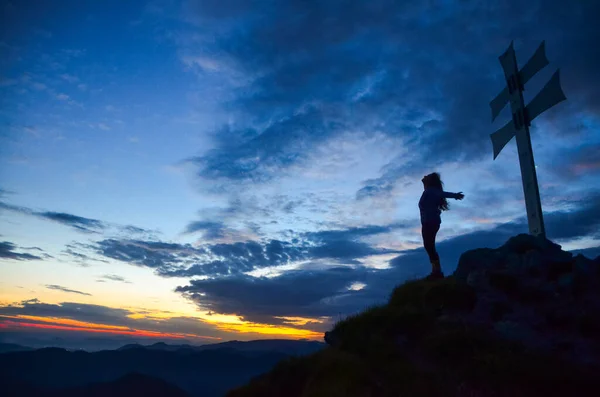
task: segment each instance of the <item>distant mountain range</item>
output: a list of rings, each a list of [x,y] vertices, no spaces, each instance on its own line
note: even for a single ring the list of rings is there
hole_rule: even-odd
[[[241,352],[277,352],[289,355],[303,355],[312,353],[320,349],[326,345],[321,342],[302,340],[291,340],[270,339],[266,340],[242,341],[233,341],[197,346],[187,344],[177,345],[170,345],[163,342],[159,342],[151,345],[129,344],[116,349],[120,351],[132,349],[146,348],[144,349],[167,351],[178,351],[183,352],[187,350],[192,351],[202,351],[220,349],[231,349]]]
[[[0,344],[0,396],[91,396],[100,395],[115,396],[128,395],[161,396],[220,397],[232,388],[245,384],[252,378],[269,370],[280,361],[288,357],[310,354],[322,349],[326,344],[312,341],[276,340],[258,340],[248,342],[234,341],[202,346],[157,344],[146,346],[135,344],[126,345],[116,350],[106,350],[97,352],[69,351],[59,348],[46,348],[34,350],[18,345]]]
[[[0,343],[0,353],[14,352],[19,351],[27,351],[34,350],[33,348],[10,343]]]

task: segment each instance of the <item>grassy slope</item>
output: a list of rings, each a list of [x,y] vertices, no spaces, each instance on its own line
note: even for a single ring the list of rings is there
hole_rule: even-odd
[[[411,281],[397,287],[393,292],[387,305],[374,307],[337,323],[333,331],[337,345],[306,357],[288,359],[279,363],[273,370],[252,380],[249,384],[228,393],[226,397],[250,397],[287,396],[292,397],[383,396],[545,396],[596,395],[600,384],[599,376],[594,377],[579,369],[550,357],[538,355],[521,346],[492,337],[485,330],[467,326],[460,321],[460,313],[471,311],[477,298],[472,288],[449,277],[438,281]]]

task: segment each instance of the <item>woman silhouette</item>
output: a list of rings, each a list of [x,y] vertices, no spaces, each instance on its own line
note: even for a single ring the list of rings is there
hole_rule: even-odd
[[[439,173],[435,172],[423,177],[422,182],[424,187],[424,191],[419,201],[419,205],[422,228],[422,235],[424,247],[429,257],[432,267],[432,273],[425,278],[430,280],[442,278],[444,277],[441,267],[438,253],[435,248],[435,239],[441,224],[441,212],[449,209],[446,198],[450,198],[462,200],[464,196],[461,192],[457,193],[445,192],[443,189],[443,182],[441,181]]]

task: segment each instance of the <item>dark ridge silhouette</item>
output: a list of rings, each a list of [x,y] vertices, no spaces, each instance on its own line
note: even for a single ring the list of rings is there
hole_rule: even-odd
[[[68,388],[44,389],[44,388],[32,386],[26,383],[17,381],[7,381],[2,388],[2,395],[6,397],[102,397],[110,396],[111,397],[131,397],[135,396],[156,397],[189,397],[189,394],[176,386],[160,379],[137,373],[131,373],[111,382],[106,382],[92,383],[88,385]]]
[[[187,344],[177,345],[171,345],[161,342],[150,345],[132,344],[125,345],[117,349],[119,351],[135,349],[144,349],[168,351],[202,351],[220,349],[231,349],[241,352],[251,352],[255,351],[264,352],[279,352],[292,355],[301,355],[315,352],[323,348],[324,344],[322,342],[307,340],[268,339],[267,339],[262,340],[246,341],[230,341],[219,343],[196,346]]]
[[[82,393],[86,390],[109,390],[108,387],[126,386],[130,384],[143,391],[145,377],[154,378],[176,386],[192,397],[220,397],[230,389],[245,384],[253,377],[267,371],[280,361],[288,357],[312,353],[323,348],[327,344],[311,341],[292,341],[268,340],[252,342],[235,342],[202,346],[156,344],[148,346],[126,345],[120,349],[95,352],[71,351],[61,348],[46,348],[29,351],[11,352],[0,355],[0,390],[22,390],[22,395],[42,395],[54,391]],[[129,383],[114,383],[132,373],[139,374],[142,378],[127,378]],[[94,383],[108,384],[105,388],[97,385],[90,389],[85,388]],[[129,395],[134,396],[147,394],[140,392]]]
[[[0,354],[3,353],[21,351],[26,351],[33,350],[33,348],[10,343],[0,343]]]

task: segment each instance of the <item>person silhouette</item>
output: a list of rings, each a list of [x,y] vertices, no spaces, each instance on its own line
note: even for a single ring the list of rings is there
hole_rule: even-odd
[[[432,272],[425,278],[429,280],[444,278],[440,263],[439,256],[435,247],[435,240],[441,224],[441,212],[450,209],[446,199],[451,198],[458,200],[462,200],[464,196],[463,192],[455,193],[447,192],[443,190],[443,184],[439,173],[435,172],[424,176],[421,180],[423,184],[424,190],[419,201],[419,205],[422,230],[423,245],[429,257],[432,268]]]

